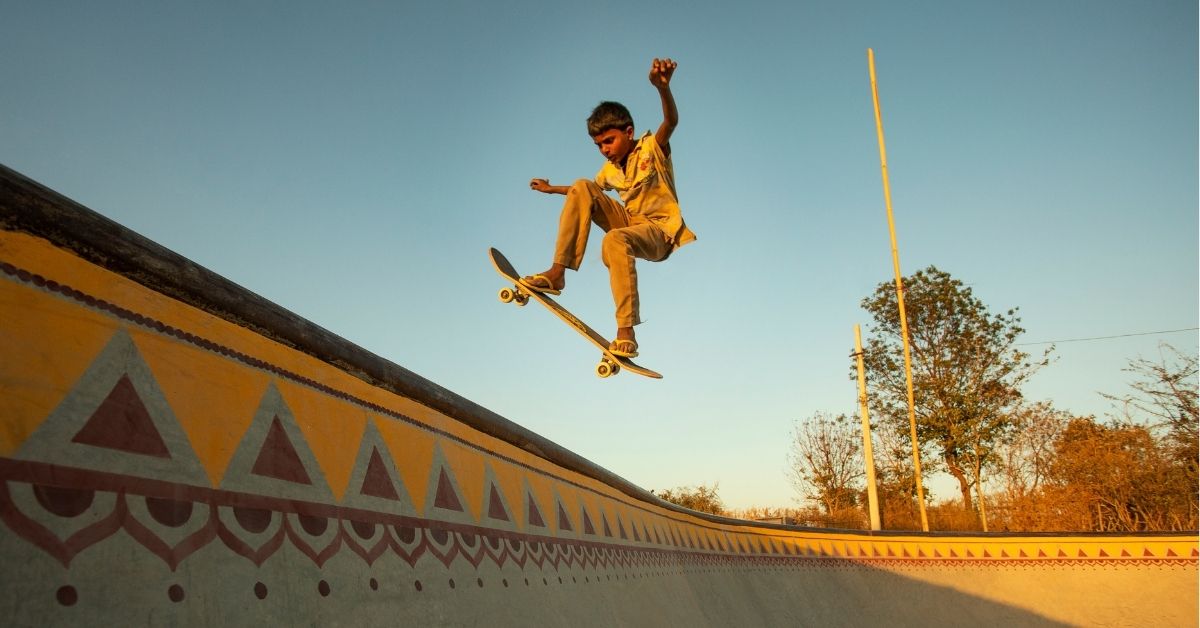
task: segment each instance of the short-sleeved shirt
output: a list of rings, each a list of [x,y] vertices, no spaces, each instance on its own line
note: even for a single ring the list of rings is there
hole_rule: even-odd
[[[594,180],[601,188],[618,192],[628,213],[632,216],[641,216],[661,227],[675,249],[695,239],[695,235],[688,229],[683,220],[676,193],[672,163],[669,157],[664,155],[654,135],[648,132],[640,138],[627,159],[624,171],[611,162],[604,163]]]

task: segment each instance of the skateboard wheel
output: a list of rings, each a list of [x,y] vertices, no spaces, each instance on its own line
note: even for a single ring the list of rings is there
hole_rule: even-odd
[[[605,357],[596,367],[596,374],[603,379],[617,374],[620,370],[620,366],[606,358]]]
[[[508,288],[502,288],[498,293],[498,297],[501,302],[505,303],[509,303],[513,301],[516,297],[516,295],[512,289]]]
[[[517,305],[521,307],[525,306],[529,301],[529,296],[518,292],[514,297]]]

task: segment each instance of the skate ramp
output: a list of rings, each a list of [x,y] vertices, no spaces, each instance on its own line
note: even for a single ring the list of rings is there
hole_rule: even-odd
[[[1012,625],[1197,625],[1197,535],[986,535],[850,532],[759,524],[701,514],[676,507],[517,424],[344,340],[0,165],[0,561],[0,614],[8,625],[577,625],[581,626]]]

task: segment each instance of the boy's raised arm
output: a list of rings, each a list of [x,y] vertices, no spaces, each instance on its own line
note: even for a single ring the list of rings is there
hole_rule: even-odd
[[[547,179],[535,178],[530,181],[530,188],[537,191],[549,194],[567,194],[570,188],[567,186],[552,186]]]
[[[661,59],[655,58],[652,63],[649,80],[659,91],[663,109],[663,121],[654,135],[665,156],[670,154],[669,140],[678,123],[678,111],[672,94],[670,90],[670,81],[678,64],[670,58]]]

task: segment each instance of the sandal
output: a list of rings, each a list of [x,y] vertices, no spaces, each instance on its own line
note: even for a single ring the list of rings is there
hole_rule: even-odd
[[[561,295],[561,290],[553,288],[553,283],[544,275],[538,274],[536,275],[523,277],[519,281],[522,286],[538,293],[552,295]]]
[[[633,358],[638,356],[638,346],[637,341],[625,339],[618,339],[609,344],[609,351],[615,356],[627,358]]]

